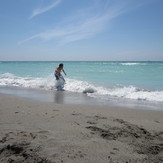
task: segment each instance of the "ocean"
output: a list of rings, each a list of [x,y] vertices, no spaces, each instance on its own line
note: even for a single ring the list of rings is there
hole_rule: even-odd
[[[2,61],[0,63],[0,92],[4,91],[4,88],[23,88],[41,90],[47,91],[51,91],[55,90],[55,83],[54,70],[60,63],[64,63],[64,69],[67,74],[65,77],[63,73],[63,75],[66,81],[65,88],[64,86],[65,92],[83,94],[84,91],[92,92],[87,94],[88,97],[95,100],[100,100],[104,103],[110,102],[111,103],[115,101],[123,103],[127,101],[129,103],[141,103],[151,105],[160,105],[159,109],[160,111],[163,105],[163,62],[125,62],[117,61],[119,62],[105,61],[62,61],[64,62],[56,61]]]

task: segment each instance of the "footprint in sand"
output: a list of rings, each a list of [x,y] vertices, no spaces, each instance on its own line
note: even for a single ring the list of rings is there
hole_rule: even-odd
[[[50,132],[48,131],[40,131],[37,133],[42,134],[48,134],[48,136]]]
[[[47,139],[50,134],[50,132],[48,131],[39,131],[38,134],[38,138],[41,139]]]
[[[106,120],[107,118],[108,117],[104,117],[99,115],[94,115],[96,116],[87,116],[87,118],[91,119],[87,121],[87,123],[93,125],[97,124],[99,120]]]
[[[125,144],[127,144],[131,146],[134,152],[138,153],[136,154],[144,155],[147,157],[149,162],[163,162],[163,157],[161,156],[163,152],[163,142],[162,144],[163,136],[163,132],[151,133],[144,128],[130,123],[121,119],[116,119],[112,121],[115,122],[117,122],[123,125],[120,127],[115,124],[115,126],[111,126],[107,125],[107,128],[101,128],[94,125],[85,127],[90,130],[91,130],[92,134],[97,135],[109,141],[115,140]],[[111,153],[111,154],[115,153],[116,149],[115,149],[113,153]]]

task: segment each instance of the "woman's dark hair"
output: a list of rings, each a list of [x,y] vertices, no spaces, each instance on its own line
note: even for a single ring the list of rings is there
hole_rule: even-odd
[[[60,65],[59,63],[59,67],[63,67],[63,66],[62,62]]]

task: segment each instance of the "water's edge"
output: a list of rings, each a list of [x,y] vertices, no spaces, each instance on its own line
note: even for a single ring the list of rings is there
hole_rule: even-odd
[[[154,103],[147,101],[130,100],[117,98],[113,98],[106,101],[107,100],[97,99],[86,95],[88,94],[73,92],[66,91],[46,90],[34,89],[30,88],[8,87],[0,87],[0,93],[14,96],[22,98],[29,99],[33,101],[52,102],[59,104],[69,104],[82,105],[101,106],[116,107],[121,108],[136,109],[143,110],[147,110],[162,111],[163,105],[162,103]]]

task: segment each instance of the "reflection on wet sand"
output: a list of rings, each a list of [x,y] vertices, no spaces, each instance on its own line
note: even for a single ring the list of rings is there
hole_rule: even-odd
[[[64,92],[62,91],[55,91],[54,94],[54,102],[58,104],[64,104]]]

